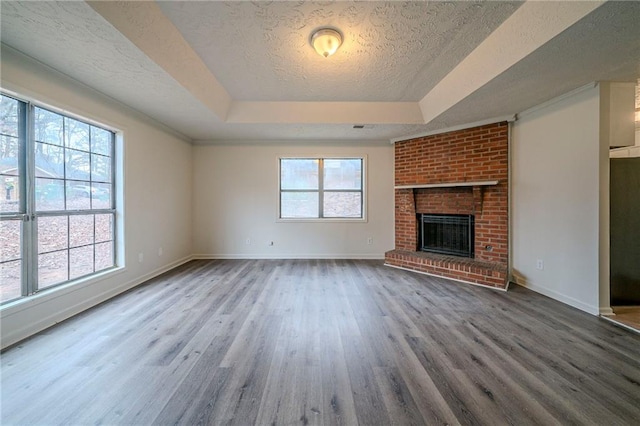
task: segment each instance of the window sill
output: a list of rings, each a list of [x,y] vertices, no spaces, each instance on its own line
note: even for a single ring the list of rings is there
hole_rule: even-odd
[[[278,223],[366,223],[368,218],[279,218],[275,220]]]
[[[91,276],[78,279],[74,281],[49,288],[32,295],[16,299],[0,306],[0,312],[1,316],[8,316],[14,314],[23,310],[32,308],[43,303],[46,303],[56,299],[75,292],[126,272],[126,267],[116,267],[103,271]]]

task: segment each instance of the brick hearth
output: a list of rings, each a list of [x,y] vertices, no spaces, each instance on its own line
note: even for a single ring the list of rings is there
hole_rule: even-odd
[[[395,145],[395,250],[386,253],[385,261],[389,265],[487,286],[506,288],[508,279],[508,124],[504,122],[398,142]],[[473,214],[475,218],[475,259],[439,255],[417,251],[417,213]]]

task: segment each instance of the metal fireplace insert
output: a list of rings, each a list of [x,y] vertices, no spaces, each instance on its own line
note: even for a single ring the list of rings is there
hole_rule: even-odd
[[[418,251],[437,253],[472,258],[474,257],[474,215],[446,214],[418,214]]]

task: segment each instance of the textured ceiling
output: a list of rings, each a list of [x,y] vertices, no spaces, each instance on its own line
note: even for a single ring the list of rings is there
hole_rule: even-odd
[[[476,121],[480,116],[493,117],[520,112],[594,81],[634,81],[640,74],[640,1],[627,2],[610,2],[595,11],[581,21],[579,25],[574,25],[502,74],[427,125],[428,131]],[[610,26],[603,23],[615,23]]]
[[[500,24],[516,10],[520,3],[512,2],[299,2],[160,2],[160,7],[235,100],[259,101],[418,101],[444,76]],[[343,35],[343,44],[335,55],[329,58],[320,57],[311,47],[309,42],[312,31],[323,26],[336,27]]]
[[[129,41],[84,2],[2,2],[0,10],[1,18],[1,41],[6,44],[138,110],[175,129],[189,127],[195,130],[194,136],[205,138],[210,134],[210,126],[201,124],[217,120],[214,114],[202,105],[193,101],[191,95]],[[171,104],[175,108],[166,108]]]
[[[254,140],[385,140],[515,114],[593,80],[635,81],[640,73],[640,2],[494,2],[462,1],[402,2],[273,2],[269,1],[211,2],[4,2],[0,3],[1,35],[5,60],[20,55],[13,48],[147,115],[195,141]],[[346,41],[334,56],[324,59],[308,45],[311,32],[322,25],[339,28]],[[352,124],[368,124],[366,129],[355,130]]]

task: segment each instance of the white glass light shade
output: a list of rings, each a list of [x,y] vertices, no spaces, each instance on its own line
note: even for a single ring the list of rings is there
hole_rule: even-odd
[[[326,28],[316,31],[312,36],[311,43],[316,51],[322,56],[327,57],[332,55],[335,53],[342,43],[342,36],[335,30]]]

